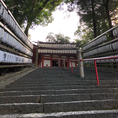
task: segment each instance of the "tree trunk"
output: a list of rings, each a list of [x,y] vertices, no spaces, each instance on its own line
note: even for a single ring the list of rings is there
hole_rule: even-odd
[[[112,24],[111,17],[110,17],[109,4],[109,0],[105,0],[107,1],[103,0],[105,8],[105,10],[108,22],[109,26],[109,30],[110,29],[113,27]],[[113,32],[111,30],[110,37],[113,38]]]
[[[28,36],[28,32],[30,27],[32,23],[30,22],[28,22],[24,32],[25,32],[26,36]]]
[[[109,27],[110,30],[113,26],[112,25],[111,18],[109,13],[109,9],[107,5],[106,10],[107,17],[108,21]],[[113,39],[113,32],[111,30],[110,35],[111,39]]]
[[[95,16],[94,1],[95,0],[91,0],[92,12],[93,24],[94,37],[94,38],[97,37],[97,22]]]
[[[110,14],[109,9],[109,0],[107,0],[105,6],[106,13],[109,25],[109,29],[110,28],[114,27],[112,25]]]

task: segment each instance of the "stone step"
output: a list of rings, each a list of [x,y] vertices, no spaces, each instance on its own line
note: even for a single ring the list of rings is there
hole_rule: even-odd
[[[15,84],[21,83],[21,84],[25,83],[23,84],[27,83],[25,84],[30,84],[34,83],[32,84],[38,83],[38,84],[42,83],[46,84],[45,83],[53,84],[58,83],[56,84],[60,83],[62,84],[65,83],[71,83],[69,84],[74,83],[84,83],[82,84],[95,83],[97,81],[95,77],[94,78],[93,80],[89,79],[82,79],[78,77],[71,77],[70,75],[70,79],[68,76],[64,77],[63,76],[61,77],[56,77],[58,76],[54,77],[50,77],[46,76],[48,77],[43,77],[35,78],[31,79],[33,78],[28,78],[24,79],[26,78],[23,79],[23,78],[16,81]],[[103,83],[107,83],[112,82],[110,83],[118,82],[118,80],[116,79],[111,78],[113,79],[111,80],[112,79],[108,80],[110,79],[106,80],[108,79],[102,80],[100,78],[100,82]]]
[[[92,93],[90,94],[94,93],[92,94],[97,93],[102,93],[100,94],[105,93],[118,93],[118,88],[92,88],[86,89],[88,88],[84,89],[66,89],[56,90],[58,89],[52,90],[33,90],[23,91],[25,90],[21,91],[2,91],[0,92],[0,96],[10,96],[25,95],[38,95],[45,94],[43,95],[55,94],[53,95],[62,94],[83,94]]]
[[[22,114],[14,114],[4,115],[0,115],[0,118],[117,118],[118,114],[118,109],[114,110],[99,110],[83,111],[75,111],[65,112],[49,113],[44,113],[46,114],[42,113],[38,113]]]
[[[81,86],[87,85],[91,86],[92,85],[96,85],[97,83],[97,81],[93,81],[85,82],[81,81],[83,82],[79,81],[80,82],[76,81],[78,82],[74,81],[73,83],[72,81],[68,82],[69,81],[65,82],[57,82],[59,83],[53,82],[55,83],[43,82],[45,83],[40,82],[34,83],[30,82],[26,83],[22,83],[16,82],[8,86],[6,87],[10,87],[9,86],[12,87],[22,87],[26,86],[24,87],[37,86],[62,86],[66,85],[70,86],[71,85],[83,85]],[[112,85],[110,84],[115,85],[113,84],[117,85],[118,84],[118,80],[117,82],[115,81],[102,81],[101,80],[100,85],[104,86],[102,85],[110,85],[108,84]]]
[[[54,102],[69,102],[73,101],[86,100],[98,100],[113,99],[118,99],[118,94],[113,93],[109,94],[111,93],[106,93],[100,94],[102,93],[95,94],[97,93],[93,94],[89,93],[91,94],[63,94],[57,95],[51,94],[53,95],[49,94],[51,95],[27,95],[11,96],[0,96],[0,104],[11,103],[39,103]]]
[[[113,76],[109,75],[112,73],[109,73],[104,76],[99,73],[100,85],[101,86],[97,86],[96,82],[95,73],[90,72],[86,78],[82,80],[79,76],[79,70],[74,70],[74,73],[71,72],[71,70],[66,70],[58,68],[50,69],[44,68],[46,69],[38,69],[35,71],[9,85],[4,89],[0,90],[0,118],[4,117],[19,118],[28,118],[32,117],[37,118],[35,117],[48,118],[117,118],[116,114],[118,113],[118,81],[114,75]],[[1,115],[3,114],[10,114],[8,115]]]
[[[32,90],[50,90],[48,89],[52,90],[56,90],[55,89],[57,90],[66,89],[81,89],[94,88],[92,89],[100,87],[98,88],[113,88],[114,87],[115,89],[116,85],[102,85],[104,86],[100,85],[101,86],[93,85],[89,86],[75,85],[66,85],[64,86],[37,86],[39,87],[35,86],[27,87],[26,86],[22,87],[8,87],[4,90],[9,91],[21,91],[25,90],[23,91]]]
[[[118,108],[118,101],[116,100],[108,99],[106,100],[87,100],[79,101],[63,102],[56,102],[44,103],[44,113],[60,112],[71,111],[80,111],[89,110],[93,110],[108,109],[114,109]]]
[[[68,78],[67,77],[65,78],[56,77],[52,78],[46,77],[48,78],[44,77],[41,78],[33,78],[33,80],[30,78],[25,78],[27,79],[23,78],[23,82],[22,79],[17,80],[15,83],[24,83],[28,84],[34,82],[32,83],[36,83],[39,82],[37,83],[44,82],[46,83],[47,81],[44,80],[48,80],[49,83],[55,83],[56,81],[61,82],[67,83],[65,82],[69,83],[67,82],[73,83],[77,83],[82,82],[86,83],[91,82],[96,82],[96,78],[93,79],[95,80],[87,79],[82,79],[78,77],[79,78],[75,78],[71,77],[74,79]],[[116,80],[112,79],[112,80],[107,79],[109,80],[105,79],[107,80],[101,80],[99,81],[104,83],[105,81],[105,83],[108,82],[116,82],[114,81],[118,82],[117,78]]]
[[[113,109],[117,109],[118,107],[118,100],[108,99],[106,100],[89,100],[79,101],[63,102],[58,102],[42,103],[44,104],[40,103],[21,103],[5,104],[0,104],[0,114],[11,114],[18,113],[16,114],[20,113],[22,114],[33,113],[46,113],[61,112],[78,111],[82,111],[95,110],[99,110],[103,109],[104,110]]]
[[[51,83],[44,84],[38,83],[40,84],[36,83],[32,84],[34,83],[29,84],[31,83],[27,84],[22,84],[18,83],[20,84],[16,83],[18,84],[13,84],[6,87],[28,87],[33,86],[37,87],[41,86],[39,87],[52,86],[58,86],[56,87],[61,86],[81,86],[79,85],[84,86],[88,85],[86,86],[90,85],[89,86],[95,85],[96,87],[96,83],[86,84],[87,83],[82,84],[84,83],[62,83],[58,84],[60,83],[56,83],[50,84]],[[110,84],[110,83],[109,82],[109,84]]]
[[[20,95],[18,96],[0,96],[0,104],[11,103],[39,103],[40,99],[41,101],[41,96],[39,95]]]
[[[73,101],[88,100],[98,100],[113,99],[118,99],[118,94],[115,94],[111,93],[113,94],[107,93],[108,94],[104,93],[103,94],[99,93],[98,94],[94,93],[96,94],[78,94],[80,95],[76,94],[70,94],[66,95],[68,94],[54,95],[41,95],[41,98],[40,103],[53,102],[69,102]]]
[[[36,81],[34,81],[30,78],[25,78],[27,79],[24,78],[23,80],[25,81],[22,82],[22,79],[18,80],[16,82],[20,83],[29,83],[33,82],[34,83],[41,82],[45,82],[45,80],[51,83],[53,83],[57,81],[60,82],[86,82],[84,83],[89,82],[96,82],[96,78],[94,77],[95,78],[91,80],[90,78],[88,79],[89,78],[85,79],[87,78],[83,79],[82,79],[79,77],[74,77],[72,76],[71,78],[71,75],[69,79],[69,75],[67,76],[61,76],[57,77],[59,76],[54,77],[56,76],[52,77],[48,77],[50,76],[45,77],[45,76],[40,77],[36,78],[38,77],[34,78],[36,77],[32,78]],[[112,77],[112,81],[111,78],[109,79],[106,78],[105,80],[100,78],[99,77],[100,82],[102,82],[109,81],[107,82],[113,81],[117,81],[118,83],[118,80],[113,78]]]

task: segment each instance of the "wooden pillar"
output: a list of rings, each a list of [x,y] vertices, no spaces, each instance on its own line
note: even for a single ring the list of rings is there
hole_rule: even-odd
[[[39,60],[38,55],[38,48],[36,46],[36,56],[35,61],[35,65],[38,66],[38,58]]]
[[[66,58],[65,61],[65,69],[67,65],[66,64]]]
[[[58,67],[61,67],[61,59],[59,57],[58,62]]]
[[[68,60],[68,68],[70,68],[70,60]]]
[[[71,62],[71,69],[73,67],[72,60]]]
[[[38,59],[38,66],[41,67],[41,59],[39,54]]]
[[[66,67],[66,63],[65,65],[66,60],[65,59],[63,60],[64,64],[64,69]]]
[[[77,69],[77,62],[75,60],[75,66]]]
[[[52,55],[50,58],[50,67],[52,67]]]
[[[67,59],[67,69],[69,69],[69,59]]]
[[[44,57],[42,55],[42,68],[44,68]]]
[[[72,61],[71,62],[71,72],[73,72],[73,68]]]

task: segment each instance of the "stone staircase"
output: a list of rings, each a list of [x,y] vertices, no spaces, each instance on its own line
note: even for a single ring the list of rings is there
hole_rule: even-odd
[[[43,69],[38,69],[34,71],[13,83],[9,85],[4,89],[0,89],[0,118],[118,118],[118,80],[115,79],[117,78],[112,78],[104,77],[104,79],[100,80],[100,86],[97,86],[95,77],[93,77],[92,73],[88,74],[86,78],[82,79],[79,77],[78,70],[74,70],[73,74],[70,69],[69,70],[58,68],[51,68],[49,69],[45,68]]]

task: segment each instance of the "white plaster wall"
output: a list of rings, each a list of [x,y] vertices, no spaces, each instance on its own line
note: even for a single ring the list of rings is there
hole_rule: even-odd
[[[70,61],[70,67],[73,66],[71,67],[75,67],[75,62],[72,62],[72,66]]]
[[[51,65],[50,64],[50,60],[44,60],[44,67],[48,67],[46,66],[50,67]]]

